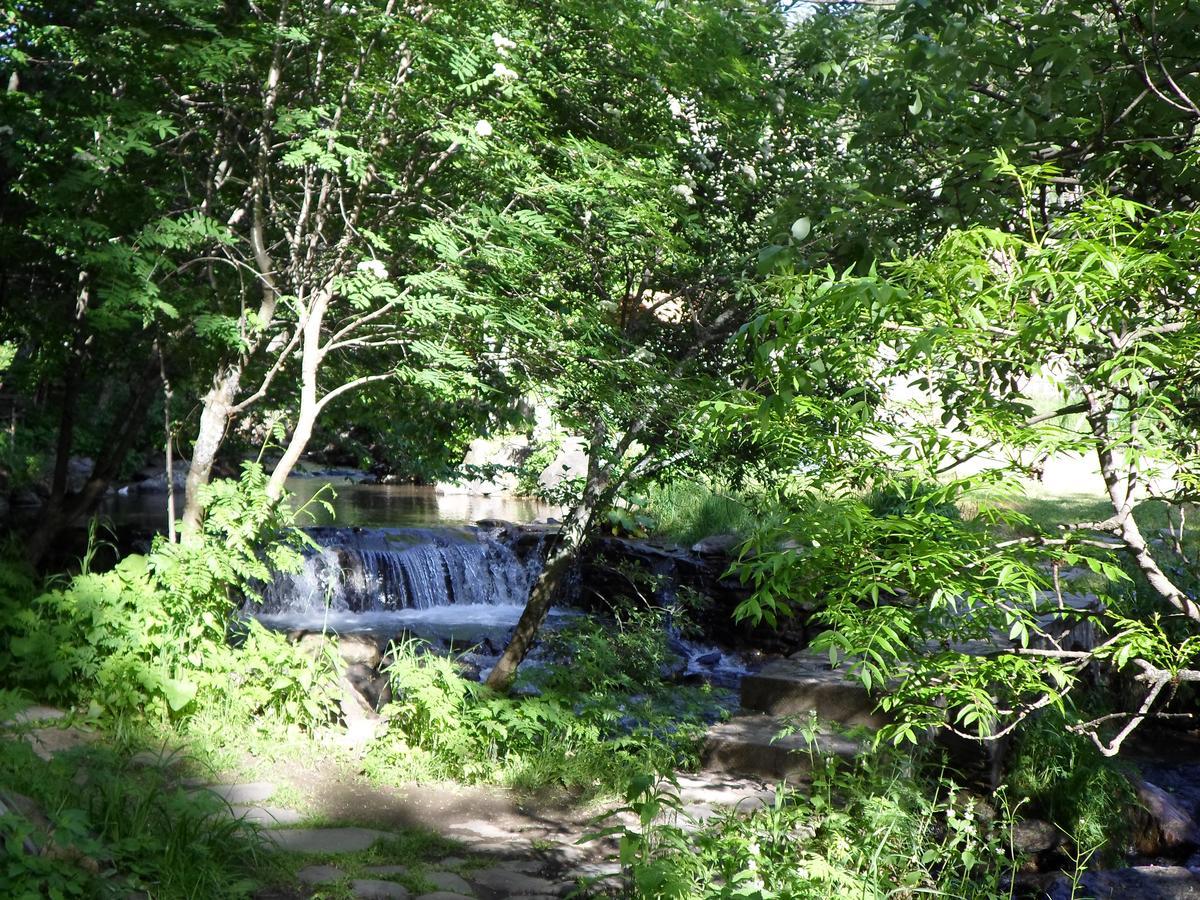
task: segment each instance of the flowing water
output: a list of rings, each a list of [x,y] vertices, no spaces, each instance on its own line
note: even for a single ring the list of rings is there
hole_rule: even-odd
[[[439,647],[470,648],[477,663],[485,669],[503,647],[520,616],[542,564],[542,548],[525,543],[515,548],[502,528],[480,527],[476,522],[492,519],[521,523],[560,515],[560,510],[531,499],[440,493],[429,487],[362,483],[363,474],[349,470],[289,479],[291,501],[315,546],[306,555],[301,572],[280,574],[261,590],[261,601],[248,601],[242,612],[275,630],[294,632],[369,633],[388,639],[412,634]],[[726,687],[736,684],[747,669],[739,655],[720,652],[710,645],[688,641],[670,631],[670,646],[680,659],[675,678],[697,677]],[[149,530],[164,528],[166,495],[127,489],[108,498],[103,511],[114,523]],[[550,628],[579,612],[555,608],[547,623]],[[669,578],[660,601],[669,606]]]

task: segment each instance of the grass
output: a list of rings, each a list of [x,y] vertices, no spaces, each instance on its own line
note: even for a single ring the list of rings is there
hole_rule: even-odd
[[[118,751],[99,743],[60,753],[48,762],[39,758],[17,728],[0,733],[0,783],[11,800],[14,793],[27,796],[46,819],[40,822],[38,812],[26,810],[26,815],[0,817],[4,821],[8,848],[20,847],[25,836],[52,850],[35,855],[17,851],[0,858],[0,886],[5,896],[99,897],[142,892],[157,898],[240,898],[250,896],[262,883],[275,880],[279,873],[272,855],[264,851],[257,827],[230,818],[222,801],[214,795],[186,789],[170,766],[145,765],[129,750]]]
[[[1062,489],[1050,484],[1024,479],[1020,484],[1021,494],[994,497],[993,502],[1000,506],[1022,514],[1030,519],[1031,525],[1044,532],[1056,533],[1062,525],[1102,521],[1113,516],[1113,507],[1107,495],[1098,490]],[[1168,528],[1168,504],[1161,500],[1151,499],[1139,503],[1134,510],[1134,518],[1145,537],[1151,539],[1158,536],[1160,531]],[[1195,510],[1189,510],[1190,520],[1187,524],[1186,533],[1194,540],[1200,537],[1200,523]],[[1018,529],[1027,532],[1031,529]]]
[[[745,498],[718,486],[709,485],[699,481],[681,481],[668,484],[651,486],[646,495],[645,511],[654,522],[653,533],[688,546],[708,536],[726,534],[746,535],[757,523],[758,518],[754,506]]]
[[[401,885],[417,896],[438,890],[437,886],[425,876],[431,870],[457,871],[470,866],[467,860],[460,865],[444,865],[441,861],[450,856],[466,857],[464,845],[423,829],[411,828],[400,831],[361,852],[333,854],[292,854],[286,860],[293,882],[299,871],[308,866],[323,865],[335,866],[345,876],[337,881],[322,886],[312,896],[314,900],[347,900],[357,895],[352,892],[351,882],[356,879],[391,881]],[[371,872],[371,867],[404,865],[404,872]]]

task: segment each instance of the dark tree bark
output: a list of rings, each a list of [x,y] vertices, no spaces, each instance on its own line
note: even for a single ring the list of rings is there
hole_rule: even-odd
[[[94,511],[119,471],[134,441],[145,423],[145,417],[151,400],[157,390],[160,370],[158,357],[156,353],[137,379],[133,392],[110,433],[110,440],[97,460],[90,476],[79,493],[72,496],[66,493],[64,468],[64,489],[58,503],[47,502],[37,527],[30,535],[25,546],[27,557],[35,567],[42,561],[60,533],[84,516]]]

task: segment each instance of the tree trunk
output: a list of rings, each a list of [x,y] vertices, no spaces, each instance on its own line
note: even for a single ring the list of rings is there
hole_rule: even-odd
[[[142,426],[152,397],[158,385],[158,359],[156,355],[140,378],[131,398],[111,433],[111,439],[96,462],[91,475],[79,493],[45,512],[38,526],[26,542],[26,555],[31,565],[38,566],[61,531],[83,516],[92,512],[103,498],[111,482],[118,472]]]
[[[303,325],[300,404],[295,425],[284,453],[272,472],[266,489],[268,496],[276,501],[283,496],[286,480],[306,449],[322,406],[318,399],[318,387],[317,382],[320,364],[323,354],[321,343],[323,317],[329,300],[329,296],[321,296],[314,299],[307,319]]]
[[[531,649],[550,608],[561,592],[562,585],[577,562],[578,556],[590,532],[595,515],[612,497],[616,484],[611,478],[611,466],[601,463],[601,454],[604,448],[606,431],[602,423],[597,423],[590,441],[587,480],[579,504],[571,511],[560,537],[560,542],[547,561],[534,586],[511,639],[487,679],[487,687],[500,692],[507,692],[511,686],[519,666]]]
[[[1133,516],[1138,470],[1127,463],[1125,472],[1121,471],[1111,445],[1108,418],[1113,410],[1112,402],[1104,403],[1091,391],[1085,389],[1084,393],[1089,406],[1087,418],[1096,442],[1097,455],[1103,479],[1115,513],[1113,530],[1129,550],[1134,562],[1152,588],[1169,604],[1192,621],[1200,621],[1200,607],[1187,596],[1160,567]]]
[[[199,498],[201,488],[209,482],[216,457],[224,439],[231,416],[231,410],[239,389],[243,368],[240,362],[223,367],[214,375],[211,387],[205,396],[196,439],[193,446],[192,457],[185,484],[184,510],[181,519],[181,534],[183,542],[188,543],[198,540],[203,513]]]

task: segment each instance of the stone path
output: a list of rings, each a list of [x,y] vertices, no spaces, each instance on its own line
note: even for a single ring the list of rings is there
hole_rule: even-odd
[[[336,773],[306,773],[303,785],[322,826],[305,828],[303,812],[270,804],[277,786],[269,782],[199,786],[195,790],[210,790],[229,802],[230,815],[267,826],[261,833],[280,853],[300,855],[302,864],[298,871],[299,894],[269,893],[270,897],[305,897],[330,885],[359,898],[396,898],[416,900],[547,900],[554,897],[608,895],[618,887],[615,837],[581,843],[585,835],[600,828],[587,810],[549,805],[529,807],[502,791],[443,786],[400,790],[369,785]],[[775,791],[761,782],[731,777],[698,775],[678,778],[678,794],[683,811],[663,814],[688,829],[730,806],[745,811],[775,802]],[[390,857],[402,852],[404,833],[415,827],[431,830],[455,842],[456,850],[421,860]],[[327,824],[338,819],[322,809],[321,799],[329,791],[338,791],[358,815],[342,819],[356,824]],[[603,823],[637,826],[636,816],[622,813]],[[301,784],[296,772],[285,772],[287,785],[294,790]],[[387,862],[361,863],[364,851]]]

